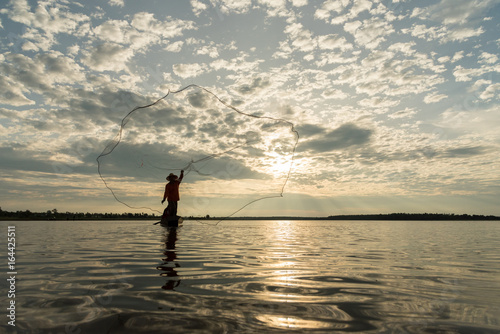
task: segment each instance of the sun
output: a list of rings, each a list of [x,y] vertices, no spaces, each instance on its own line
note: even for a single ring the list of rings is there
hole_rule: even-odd
[[[291,171],[292,166],[292,162],[291,158],[287,157],[277,156],[270,164],[269,168],[267,170],[268,174],[272,175],[275,178],[287,177]]]

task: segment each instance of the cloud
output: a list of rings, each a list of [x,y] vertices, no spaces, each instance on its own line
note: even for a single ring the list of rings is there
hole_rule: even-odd
[[[198,28],[195,23],[191,21],[187,21],[173,18],[168,16],[165,19],[159,20],[155,18],[153,13],[141,12],[134,15],[130,24],[139,31],[145,32],[149,32],[164,38],[171,38],[181,36],[185,30],[193,30]]]
[[[197,49],[196,54],[201,55],[207,55],[212,58],[216,58],[219,57],[219,53],[216,46],[211,45],[211,46],[206,45]]]
[[[387,36],[395,32],[393,26],[383,19],[378,17],[374,17],[367,20],[361,21],[357,21],[349,22],[344,25],[344,30],[352,34],[356,40],[357,44],[365,47],[369,49],[374,49],[379,46],[381,42],[385,41]]]
[[[31,27],[43,30],[50,34],[67,33],[74,32],[80,23],[90,21],[89,17],[81,13],[73,13],[70,11],[66,10],[67,8],[64,4],[52,3],[50,7],[46,6],[49,4],[42,2],[37,6],[35,12],[32,12],[27,0],[13,0],[10,2],[11,8],[7,12],[9,18],[13,21],[21,23]]]
[[[321,7],[315,11],[314,16],[315,18],[327,21],[331,18],[333,12],[334,13],[340,14],[348,5],[350,1],[348,0],[326,0],[328,1],[324,1]]]
[[[312,139],[301,142],[298,148],[301,151],[308,151],[314,153],[323,153],[346,149],[350,147],[363,145],[369,143],[373,130],[361,128],[354,124],[348,123],[329,131],[317,129],[318,134]],[[309,130],[313,130],[310,127]]]
[[[484,154],[486,152],[486,148],[481,146],[474,146],[472,147],[463,147],[447,149],[444,153],[445,158],[446,157],[455,158],[464,157],[475,156]]]
[[[200,92],[196,92],[188,95],[188,100],[191,105],[197,108],[202,108],[207,107],[208,103],[210,99],[208,95],[204,93]]]
[[[308,5],[308,1],[310,0],[292,0],[292,2],[293,6],[297,7],[301,7],[306,6]]]
[[[173,67],[173,72],[178,76],[182,78],[196,77],[206,72],[207,68],[205,64],[193,63],[191,64],[174,64]]]
[[[124,0],[109,0],[109,5],[112,6],[120,7],[124,7],[125,3],[124,5]]]
[[[312,51],[316,46],[316,42],[312,34],[309,30],[305,29],[301,23],[293,23],[288,25],[285,29],[285,33],[288,34],[291,41],[291,45],[297,49],[304,52]]]
[[[270,85],[270,81],[269,80],[258,77],[253,79],[251,84],[244,84],[240,86],[237,90],[242,94],[246,95],[250,94],[254,94],[257,90],[260,90]]]
[[[360,106],[372,108],[386,108],[393,107],[399,105],[400,101],[379,97],[371,97],[373,98],[364,99],[359,101],[358,103]]]
[[[24,145],[17,145],[17,147],[0,147],[0,169],[4,170],[21,171],[32,171],[56,174],[61,171],[62,164],[56,160],[54,158],[53,154],[46,152],[35,151]],[[66,168],[70,169],[69,165],[66,165]]]
[[[409,118],[414,116],[417,112],[416,110],[410,108],[406,108],[406,109],[398,111],[396,111],[388,115],[389,118],[394,119]]]
[[[26,97],[25,93],[28,92],[24,86],[13,80],[0,74],[0,85],[2,89],[0,92],[0,104],[5,104],[13,106],[17,106],[34,105],[35,103],[34,101]]]
[[[83,52],[84,56],[82,60],[83,63],[93,70],[98,71],[127,71],[127,62],[134,56],[134,52],[131,48],[126,48],[118,44],[109,42],[110,43],[104,43],[92,48],[88,51]]]
[[[499,59],[498,56],[487,52],[482,52],[478,57],[480,61],[479,61],[480,63],[493,64],[497,62],[498,62]]]
[[[483,13],[500,2],[496,0],[468,1],[470,0],[442,0],[438,3],[430,6],[423,10],[424,15],[428,16],[435,21],[442,22],[446,25],[461,24],[469,24],[471,19],[483,18]]]
[[[474,77],[480,76],[482,75],[489,72],[500,72],[500,68],[492,67],[488,66],[484,66],[476,68],[465,68],[461,65],[457,65],[453,71],[453,75],[455,76],[455,80],[458,82],[471,81],[473,76]]]
[[[198,0],[190,0],[190,3],[194,14],[198,17],[205,11],[207,10],[208,6],[204,3]]]
[[[497,92],[500,92],[500,83],[496,83],[488,86],[479,96],[482,100],[489,100],[494,98],[499,96]]]
[[[321,95],[323,98],[328,99],[345,99],[349,96],[347,94],[340,90],[336,89],[326,89]]]
[[[10,53],[3,55],[3,62],[0,63],[0,73],[6,76],[2,80],[5,85],[5,91],[1,94],[2,98],[5,103],[19,106],[23,105],[34,104],[28,94],[33,93],[41,94],[47,103],[52,98],[60,98],[64,96],[66,89],[63,84],[74,84],[82,82],[85,78],[84,69],[74,59],[67,57],[56,51],[45,53],[40,53],[31,58],[20,54],[14,54]]]
[[[434,92],[434,93],[429,94],[424,97],[424,103],[428,104],[432,103],[436,103],[442,100],[447,98],[448,96],[444,94],[439,94]]]
[[[181,51],[184,44],[184,41],[177,41],[172,43],[171,43],[167,45],[164,49],[167,51],[176,53]]]
[[[248,12],[252,4],[251,0],[210,0],[213,6],[224,14],[228,15],[233,13],[236,14],[242,14]]]
[[[326,35],[318,36],[318,45],[320,49],[324,49],[331,50],[339,49],[341,51],[345,51],[350,50],[354,47],[353,46],[352,44],[348,43],[345,37],[337,35],[338,34],[328,34],[330,35]]]
[[[288,0],[257,0],[258,3],[267,7],[266,14],[271,17],[276,16],[284,16],[288,14],[287,10],[286,9],[286,1]]]
[[[327,132],[327,129],[321,126],[314,124],[302,124],[297,126],[297,131],[301,134],[299,135],[303,138],[311,137],[323,134]]]

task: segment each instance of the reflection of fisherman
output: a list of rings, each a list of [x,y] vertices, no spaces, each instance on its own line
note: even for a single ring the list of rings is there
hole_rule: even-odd
[[[166,290],[172,290],[180,284],[180,280],[176,268],[180,267],[180,264],[176,261],[177,257],[175,247],[176,249],[177,233],[177,228],[169,228],[168,233],[166,236],[166,248],[164,254],[167,257],[163,259],[162,265],[158,265],[156,269],[161,271],[160,276],[169,277],[165,284],[161,287]]]
[[[167,208],[164,210],[163,217],[165,218],[169,216],[173,217],[177,216],[178,201],[180,200],[179,191],[179,186],[183,178],[184,171],[182,169],[181,172],[180,177],[171,173],[166,178],[169,182],[166,184],[163,199],[161,203],[163,204],[167,198],[168,204]]]

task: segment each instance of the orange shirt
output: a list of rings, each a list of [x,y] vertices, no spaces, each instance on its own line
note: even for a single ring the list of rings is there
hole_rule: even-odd
[[[168,201],[178,201],[180,200],[179,191],[179,186],[182,180],[182,175],[178,180],[172,181],[166,184],[165,189],[164,196],[163,200],[168,199]]]

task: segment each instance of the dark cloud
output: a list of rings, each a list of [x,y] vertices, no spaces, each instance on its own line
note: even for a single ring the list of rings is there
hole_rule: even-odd
[[[298,149],[301,151],[310,151],[316,153],[330,152],[336,150],[344,149],[353,146],[357,146],[369,143],[373,130],[361,128],[354,124],[348,123],[330,131],[321,130],[323,128],[316,126],[306,126],[305,131],[311,135],[315,134],[314,138],[300,143]]]
[[[26,146],[19,146],[15,148],[11,147],[0,147],[0,170],[40,172],[57,175],[77,173],[78,174],[95,174],[95,162],[91,165],[83,163],[75,156],[74,161],[62,162],[51,159],[53,154],[49,152],[40,152],[31,150]]]
[[[236,90],[242,94],[248,95],[253,93],[260,89],[264,88],[270,85],[270,81],[265,79],[259,78],[255,78],[250,85],[246,84],[245,84],[241,86]]]
[[[320,126],[312,124],[303,124],[298,126],[297,125],[296,129],[300,134],[301,138],[305,138],[313,136],[324,133],[328,130]]]
[[[212,99],[206,94],[202,92],[196,92],[188,95],[188,100],[190,104],[194,107],[198,108],[202,108],[207,107],[208,104],[208,100]]]
[[[444,156],[449,157],[463,157],[480,155],[485,153],[486,152],[486,148],[481,146],[476,146],[474,147],[463,147],[459,148],[449,149],[444,152]]]
[[[364,150],[358,154],[358,157],[363,164],[372,164],[399,161],[412,161],[424,159],[431,161],[440,159],[445,160],[452,158],[467,158],[489,153],[490,149],[487,147],[482,146],[468,147],[462,147],[443,149],[443,148],[427,146],[427,147],[410,150],[397,150],[389,153],[385,152],[381,152],[371,149]]]

